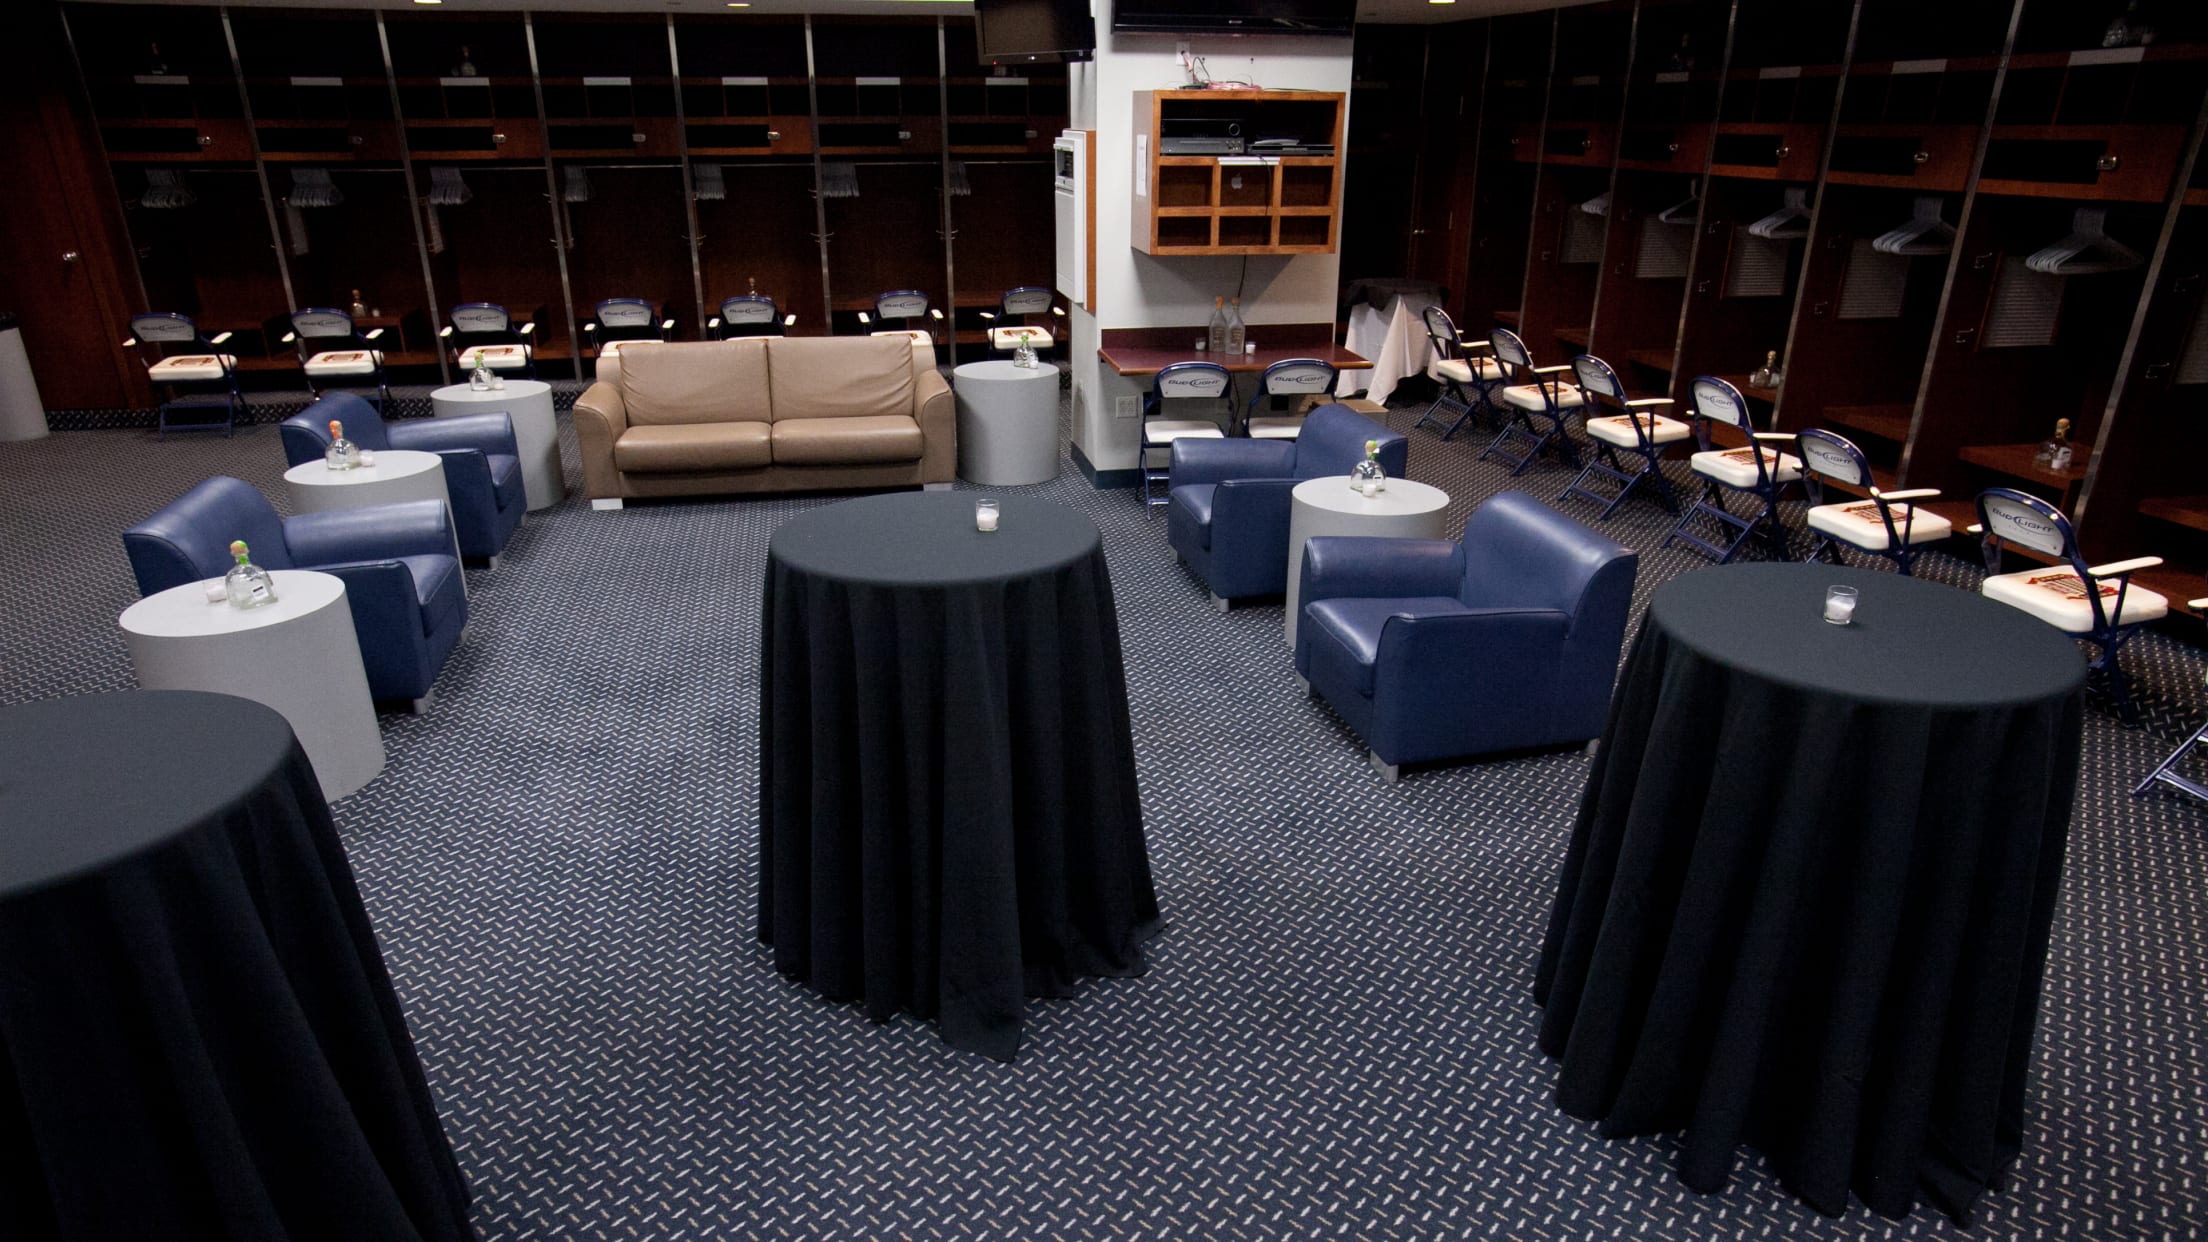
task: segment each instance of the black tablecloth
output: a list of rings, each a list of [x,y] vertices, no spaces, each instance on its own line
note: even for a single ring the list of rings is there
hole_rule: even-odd
[[[313,769],[280,714],[246,699],[192,692],[156,691],[42,702],[0,710],[0,1236],[12,1239],[358,1239],[364,1242],[469,1238],[468,1193],[445,1137]]]
[[[1808,565],[1755,565],[1698,570],[1657,590],[1621,683],[1560,877],[1536,982],[1543,1050],[1560,1059],[1559,1105],[1616,1136],[1685,1129],[1678,1173],[1693,1190],[1721,1189],[1742,1140],[1762,1147],[1788,1186],[1825,1213],[1842,1212],[1850,1190],[1889,1217],[1909,1213],[1920,1192],[1958,1221],[2019,1150],[2031,1038],[2076,777],[2082,721],[2082,660],[2073,642],[2031,616],[1947,586],[1882,573]],[[1858,587],[1857,624],[1835,627],[1820,620],[1827,585]]]
[[[1029,499],[1003,499],[1001,530],[977,532],[972,493],[908,493],[855,500],[811,511],[780,526],[771,539],[763,622],[760,938],[774,946],[778,969],[835,999],[863,998],[869,1016],[884,1021],[901,1010],[936,1019],[950,1044],[1007,1060],[1017,1053],[1024,995],[1069,996],[1079,976],[1140,974],[1140,945],[1161,926],[1141,826],[1121,650],[1101,540],[1094,524],[1070,510]]]

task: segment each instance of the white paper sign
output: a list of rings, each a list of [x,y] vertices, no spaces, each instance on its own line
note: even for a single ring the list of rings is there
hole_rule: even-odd
[[[1137,197],[1147,198],[1149,182],[1148,173],[1148,134],[1138,133],[1135,137],[1135,193]]]

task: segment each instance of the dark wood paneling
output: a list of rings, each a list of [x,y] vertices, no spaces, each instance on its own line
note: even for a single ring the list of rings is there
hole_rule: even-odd
[[[871,307],[873,296],[888,290],[913,288],[927,293],[933,306],[941,307],[945,297],[938,166],[928,164],[858,164],[859,198],[828,200],[832,294],[838,308]]]
[[[774,298],[782,312],[799,316],[795,335],[825,335],[830,326],[822,320],[820,256],[814,237],[813,175],[809,165],[752,166],[730,161],[722,166],[728,198],[697,204],[703,241],[700,247],[708,315],[715,314],[722,298],[747,292],[754,279],[759,292]]]
[[[698,328],[689,251],[685,236],[688,229],[679,169],[671,165],[663,168],[588,167],[589,201],[567,205],[574,243],[569,258],[577,324],[593,316],[596,302],[613,297],[638,297],[650,301],[677,322],[676,336],[694,339]]]
[[[1054,193],[1051,167],[1044,163],[968,165],[971,194],[952,199],[959,301],[995,304],[1005,290],[1024,285],[1051,286],[1054,282]]]
[[[441,323],[451,307],[464,302],[493,302],[506,306],[519,324],[545,312],[532,335],[540,352],[552,356],[570,355],[565,318],[559,311],[561,292],[544,171],[539,165],[498,167],[470,166],[461,171],[473,197],[463,205],[435,208],[436,227],[444,248],[432,258]],[[428,170],[417,167],[418,186],[426,201],[430,177]]]

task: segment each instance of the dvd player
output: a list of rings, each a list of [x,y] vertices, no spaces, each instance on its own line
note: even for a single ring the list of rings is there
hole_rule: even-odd
[[[1245,150],[1245,140],[1238,136],[1182,135],[1167,135],[1160,138],[1159,151],[1160,155],[1242,155]]]

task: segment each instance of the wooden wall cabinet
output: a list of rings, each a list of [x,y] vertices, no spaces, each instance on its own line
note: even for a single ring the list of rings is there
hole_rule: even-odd
[[[1335,92],[1178,90],[1134,93],[1135,130],[1147,165],[1138,171],[1132,199],[1134,244],[1137,249],[1156,256],[1333,253],[1337,248],[1341,195],[1340,157],[1345,96]],[[1176,122],[1199,120],[1236,123],[1249,146],[1243,155],[1165,155],[1159,141]],[[1254,143],[1275,136],[1328,147],[1328,154],[1268,153]]]

